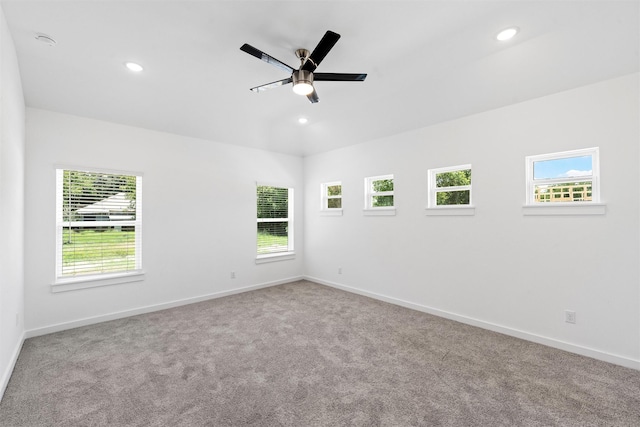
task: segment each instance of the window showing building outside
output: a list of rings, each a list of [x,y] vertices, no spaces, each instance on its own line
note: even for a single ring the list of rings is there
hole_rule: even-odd
[[[599,176],[598,169],[598,148],[589,149],[527,157],[527,204],[552,203],[595,202],[599,201],[598,180]]]
[[[56,169],[56,218],[56,281],[82,276],[90,276],[141,271],[141,195],[142,177],[138,175],[119,174],[67,169]]]

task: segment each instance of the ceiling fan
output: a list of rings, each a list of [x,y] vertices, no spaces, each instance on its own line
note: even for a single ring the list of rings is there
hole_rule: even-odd
[[[306,95],[311,103],[317,103],[319,100],[317,93],[313,85],[313,81],[364,81],[368,74],[356,73],[313,73],[321,62],[333,47],[339,39],[340,35],[332,31],[327,31],[311,54],[307,49],[299,49],[294,52],[300,61],[300,67],[296,69],[248,44],[244,44],[240,49],[249,54],[289,73],[290,77],[270,83],[251,88],[250,90],[257,93],[273,88],[293,83],[293,91],[297,94],[302,95]]]

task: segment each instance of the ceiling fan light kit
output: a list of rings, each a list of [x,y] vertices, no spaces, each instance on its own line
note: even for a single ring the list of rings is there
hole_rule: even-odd
[[[351,74],[345,73],[314,73],[316,69],[324,58],[334,46],[340,37],[340,35],[332,31],[327,31],[311,54],[307,49],[299,49],[295,51],[296,56],[300,61],[300,66],[297,70],[292,67],[248,44],[244,44],[240,49],[245,52],[261,60],[290,73],[290,77],[270,83],[258,86],[250,89],[252,91],[258,93],[265,90],[292,83],[294,93],[306,96],[311,103],[316,103],[320,100],[313,84],[314,81],[364,81],[367,75],[362,73]]]
[[[314,91],[313,82],[313,73],[303,70],[295,70],[292,75],[293,83],[293,90],[296,94],[305,96],[310,94]]]

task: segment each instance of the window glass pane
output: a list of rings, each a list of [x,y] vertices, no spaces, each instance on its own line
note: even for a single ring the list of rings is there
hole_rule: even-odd
[[[330,185],[332,186],[327,186],[327,196],[336,196],[341,195],[341,185]]]
[[[537,161],[533,163],[533,176],[534,180],[541,179],[564,178],[565,177],[569,178],[585,176],[592,176],[592,155],[587,155],[585,156],[581,156],[557,159],[546,160],[542,161]]]
[[[134,227],[72,227],[63,229],[62,263],[62,276],[71,276],[85,274],[96,274],[132,270],[136,269],[135,250],[135,232]]]
[[[137,220],[137,188],[139,177],[135,176],[73,170],[58,170],[58,205],[61,210],[58,214],[62,221],[58,223],[61,240],[61,246],[57,248],[62,264],[57,265],[58,277],[62,277],[130,271],[140,268],[140,258],[136,253],[141,243],[136,241],[136,223],[131,221]]]
[[[279,222],[275,222],[257,223],[257,253],[260,254],[283,252],[288,251],[288,221],[283,221]]]
[[[288,218],[288,189],[266,186],[257,186],[257,197],[258,201],[257,206],[257,218]]]
[[[449,191],[437,192],[436,197],[436,203],[438,206],[443,205],[466,205],[470,204],[470,190],[462,190],[460,191]]]
[[[440,173],[436,174],[436,188],[471,185],[471,169],[467,169],[465,170],[460,170]],[[451,203],[454,204],[463,204],[461,203]]]
[[[395,196],[389,195],[387,196],[373,196],[372,199],[372,207],[377,207],[394,206],[393,201],[393,197]],[[386,191],[388,190],[383,190]]]
[[[343,207],[341,205],[342,199],[340,198],[333,198],[327,200],[327,207],[330,208],[339,208]]]
[[[575,182],[577,183],[566,184],[566,183],[551,185],[536,185],[535,188],[536,201],[564,202],[575,201],[592,201],[592,196],[591,192],[586,190],[591,186],[591,182]],[[549,197],[553,193],[553,198]]]
[[[386,179],[382,180],[377,180],[372,182],[372,188],[374,192],[393,191],[394,188],[393,179]],[[386,206],[388,205],[383,205]]]
[[[267,186],[257,186],[257,255],[282,252],[286,252],[293,249],[289,237],[289,225],[293,218],[289,218],[289,194],[291,190],[287,188],[283,188]]]
[[[63,175],[63,221],[102,221],[135,220],[136,210],[136,176],[106,174],[69,170],[64,170]]]

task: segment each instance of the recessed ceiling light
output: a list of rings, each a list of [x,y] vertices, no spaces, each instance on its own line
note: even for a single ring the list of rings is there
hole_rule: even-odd
[[[515,36],[518,32],[520,30],[516,27],[510,27],[512,28],[508,28],[501,31],[497,34],[496,39],[500,41],[505,41],[509,40]]]
[[[140,65],[136,63],[132,62],[128,62],[124,64],[130,71],[135,72],[139,72],[143,71],[143,67]]]
[[[35,39],[50,46],[54,46],[57,44],[56,40],[49,36],[45,34],[41,33],[36,33]]]
[[[306,124],[308,121],[309,120],[305,117],[301,117],[298,119],[298,123],[301,124]]]

